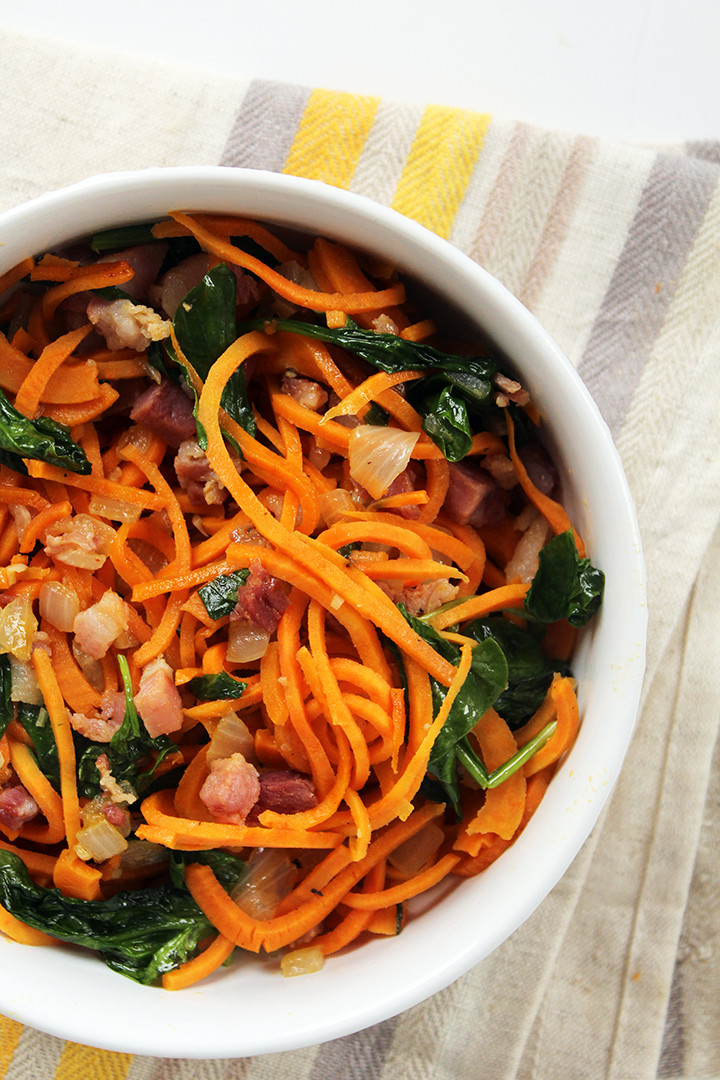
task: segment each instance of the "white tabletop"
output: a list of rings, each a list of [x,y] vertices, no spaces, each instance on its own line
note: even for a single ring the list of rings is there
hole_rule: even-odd
[[[653,142],[720,138],[720,2],[713,0],[354,0],[125,0],[120,4],[101,4],[93,0],[33,0],[29,4],[0,0],[0,27],[152,59],[166,59],[239,79],[265,78],[383,96],[402,101],[462,106],[542,125],[607,137]]]

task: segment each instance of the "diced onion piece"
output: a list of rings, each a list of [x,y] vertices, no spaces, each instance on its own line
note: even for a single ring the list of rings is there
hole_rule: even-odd
[[[89,513],[105,519],[124,523],[133,524],[139,520],[142,512],[142,507],[122,500],[97,494],[92,494],[88,507]]]
[[[297,949],[284,955],[281,960],[281,972],[284,977],[290,977],[314,973],[322,969],[325,959],[322,949],[318,946],[310,946]]]
[[[168,849],[161,845],[149,841],[132,838],[128,841],[126,850],[123,854],[121,865],[125,870],[161,867],[168,863]]]
[[[9,504],[8,508],[15,521],[17,540],[22,541],[26,530],[31,521],[33,516],[27,506],[20,504]]]
[[[42,583],[39,594],[39,608],[41,616],[49,623],[57,629],[64,632],[72,632],[75,619],[80,610],[80,603],[78,595],[72,587],[64,583],[53,581]]]
[[[209,744],[206,757],[208,764],[214,760],[231,757],[235,753],[241,753],[247,761],[252,761],[254,754],[254,738],[247,726],[233,710],[228,709],[221,717],[216,727]]]
[[[0,653],[10,653],[22,662],[28,661],[31,654],[32,642],[38,626],[37,620],[34,616],[30,600],[24,596],[19,596],[10,601],[0,612]]]
[[[388,857],[388,861],[404,879],[411,877],[420,871],[436,853],[445,838],[444,830],[435,822],[430,822],[421,830],[394,850]]]
[[[102,665],[100,661],[91,657],[73,641],[72,646],[72,651],[75,659],[82,672],[87,680],[95,690],[101,691],[104,687],[105,681]]]
[[[516,545],[514,552],[507,564],[505,570],[506,579],[508,583],[518,581],[526,583],[531,581],[537,571],[539,563],[539,553],[545,543],[549,529],[548,522],[538,513]]]
[[[96,862],[102,862],[115,855],[120,854],[127,848],[127,842],[118,829],[106,820],[100,820],[78,830],[74,849],[78,857],[86,861],[91,859]]]
[[[355,512],[358,508],[358,504],[350,492],[343,488],[339,488],[334,490],[320,493],[319,498],[320,511],[327,526],[331,526],[339,521],[345,520],[348,513]]]
[[[419,432],[409,432],[396,428],[371,425],[359,425],[350,432],[348,457],[350,476],[359,484],[366,489],[372,498],[379,499],[385,494],[392,483],[406,468],[419,437]]]
[[[20,662],[11,654],[10,658],[11,680],[11,701],[34,705],[43,705],[43,698],[32,662]]]
[[[233,900],[242,911],[254,918],[262,920],[271,918],[281,900],[292,891],[298,880],[299,870],[287,853],[279,849],[256,849],[250,857],[247,864],[247,873],[235,887],[231,894]]]
[[[153,442],[154,438],[152,431],[147,427],[141,424],[135,424],[126,430],[119,438],[117,444],[117,448],[118,452],[129,445],[132,445],[138,448],[142,454],[146,455]]]
[[[245,619],[239,619],[229,623],[228,632],[228,640],[226,658],[231,663],[243,663],[259,659],[265,654],[270,637],[268,632],[256,626]]]
[[[316,292],[318,287],[312,273],[295,260],[278,265],[275,270],[288,280]],[[273,298],[273,307],[276,313],[282,317],[288,317],[297,310],[297,306],[276,294]]]

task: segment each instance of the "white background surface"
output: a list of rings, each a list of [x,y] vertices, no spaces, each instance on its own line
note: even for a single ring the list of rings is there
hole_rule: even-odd
[[[149,59],[168,60],[241,80],[265,78],[384,96],[400,101],[462,106],[538,124],[607,137],[654,142],[720,138],[720,0],[352,0],[140,0],[112,3],[93,0],[0,0],[0,26],[98,49],[110,49]]]

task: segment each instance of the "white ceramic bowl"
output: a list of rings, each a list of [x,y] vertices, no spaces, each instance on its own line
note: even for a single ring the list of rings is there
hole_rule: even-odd
[[[587,543],[590,558],[608,575],[604,606],[592,629],[584,634],[575,662],[583,724],[577,741],[534,817],[515,845],[479,877],[460,882],[409,924],[398,938],[379,939],[329,960],[321,973],[306,978],[282,979],[275,964],[249,957],[192,989],[177,994],[140,986],[108,970],[93,954],[67,949],[28,948],[0,940],[0,1012],[52,1034],[104,1048],[169,1057],[237,1057],[302,1047],[345,1035],[395,1015],[445,987],[496,948],[521,925],[561,877],[591,831],[619,773],[635,722],[643,672],[646,622],[643,563],[634,511],[620,463],[604,421],[573,368],[535,319],[503,286],[454,248],[415,223],[368,200],[316,182],[256,171],[204,167],[163,169],[100,176],[37,199],[0,216],[0,273],[23,258],[99,229],[160,218],[170,209],[234,212],[336,238],[387,257],[465,315],[468,324],[488,336],[511,361],[546,418],[564,478],[565,501]]]

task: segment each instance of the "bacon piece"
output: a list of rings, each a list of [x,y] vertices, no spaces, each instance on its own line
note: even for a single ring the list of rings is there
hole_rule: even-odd
[[[105,563],[110,546],[115,537],[115,530],[105,522],[87,514],[79,514],[73,517],[69,516],[61,519],[49,527],[45,533],[45,553],[57,562],[93,571],[100,569]]]
[[[102,752],[95,761],[95,765],[100,774],[99,781],[100,786],[107,800],[122,807],[126,804],[133,804],[137,799],[137,795],[127,780],[119,782],[113,776],[108,755]]]
[[[281,383],[281,392],[290,396],[308,409],[316,411],[328,402],[328,392],[317,382],[301,377],[286,372]]]
[[[153,309],[144,305],[135,304],[132,300],[124,298],[109,301],[99,297],[93,297],[89,302],[86,310],[87,318],[104,338],[109,349],[115,351],[126,348],[141,352],[145,351],[151,342],[166,339],[170,333],[170,322],[165,320]]]
[[[213,760],[210,766],[210,773],[200,789],[199,797],[217,821],[230,824],[244,824],[250,812],[257,802],[261,788],[257,769],[239,753],[234,753],[230,757]]]
[[[472,463],[450,463],[450,482],[444,505],[445,512],[459,524],[469,524],[477,528],[487,524],[496,524],[501,520],[504,512],[503,495],[488,472]]]
[[[169,445],[177,449],[183,442],[195,435],[196,429],[192,401],[177,384],[168,379],[164,379],[158,384],[153,385],[138,397],[130,413],[130,418],[136,422],[143,425]]]
[[[195,438],[187,438],[180,446],[174,461],[174,468],[179,483],[194,505],[200,507],[222,504],[229,494],[211,467],[204,452]]]
[[[157,305],[161,307],[169,317],[173,318],[180,303],[190,290],[198,285],[207,272],[209,265],[209,258],[206,253],[202,252],[190,256],[165,273],[151,295]]]
[[[529,441],[518,448],[518,454],[533,484],[544,494],[549,495],[557,483],[558,478],[556,469],[542,445],[536,441]]]
[[[509,402],[522,406],[528,404],[530,397],[528,392],[524,389],[520,383],[498,372],[493,378],[493,385],[498,389],[495,398],[496,404],[502,407],[506,407]]]
[[[163,242],[135,246],[118,252],[109,253],[96,260],[97,263],[103,263],[125,261],[134,270],[134,276],[121,286],[122,291],[134,301],[144,301],[151,297],[151,288],[156,279],[169,246]],[[69,296],[60,306],[63,311],[86,315],[88,305],[92,300],[103,300],[91,291],[86,290]]]
[[[436,610],[443,605],[455,599],[458,593],[458,586],[442,579],[426,581],[416,586],[410,586],[391,581],[378,581],[379,587],[397,604],[402,602],[410,615],[417,617]]]
[[[312,808],[317,805],[317,797],[312,780],[308,777],[291,770],[267,770],[260,773],[260,793],[252,812],[252,817],[257,819],[264,810],[271,810],[278,813],[289,814],[301,812]]]
[[[407,493],[417,490],[422,481],[421,476],[421,467],[411,460],[407,466],[392,482],[385,493],[385,497]],[[397,507],[394,512],[407,519],[417,519],[420,514],[420,506]]]
[[[130,813],[126,808],[112,802],[107,802],[103,807],[103,815],[108,822],[117,828],[126,836],[130,830]]]
[[[108,690],[102,694],[100,711],[97,715],[89,717],[81,713],[69,713],[69,721],[74,730],[94,742],[108,742],[122,725],[125,712],[125,695],[117,691]]]
[[[147,663],[140,678],[139,688],[135,696],[135,705],[149,735],[154,738],[180,730],[183,720],[182,702],[175,684],[172,670],[162,656]]]
[[[93,659],[99,660],[106,655],[108,650],[118,637],[129,628],[129,615],[127,606],[120,596],[111,590],[107,590],[99,601],[77,615],[73,627],[76,646]]]
[[[6,787],[0,793],[0,825],[13,832],[17,832],[25,824],[35,819],[41,813],[38,805],[32,796],[21,783]]]
[[[150,243],[135,246],[116,252],[105,254],[98,261],[99,263],[125,261],[130,265],[135,275],[121,286],[122,290],[135,301],[148,299],[151,287],[155,282],[168,250],[168,243]]]
[[[250,564],[250,573],[244,585],[238,589],[238,601],[231,615],[231,619],[245,618],[256,627],[272,634],[276,630],[281,617],[288,605],[289,601],[282,582],[269,574],[258,560],[253,560]]]

